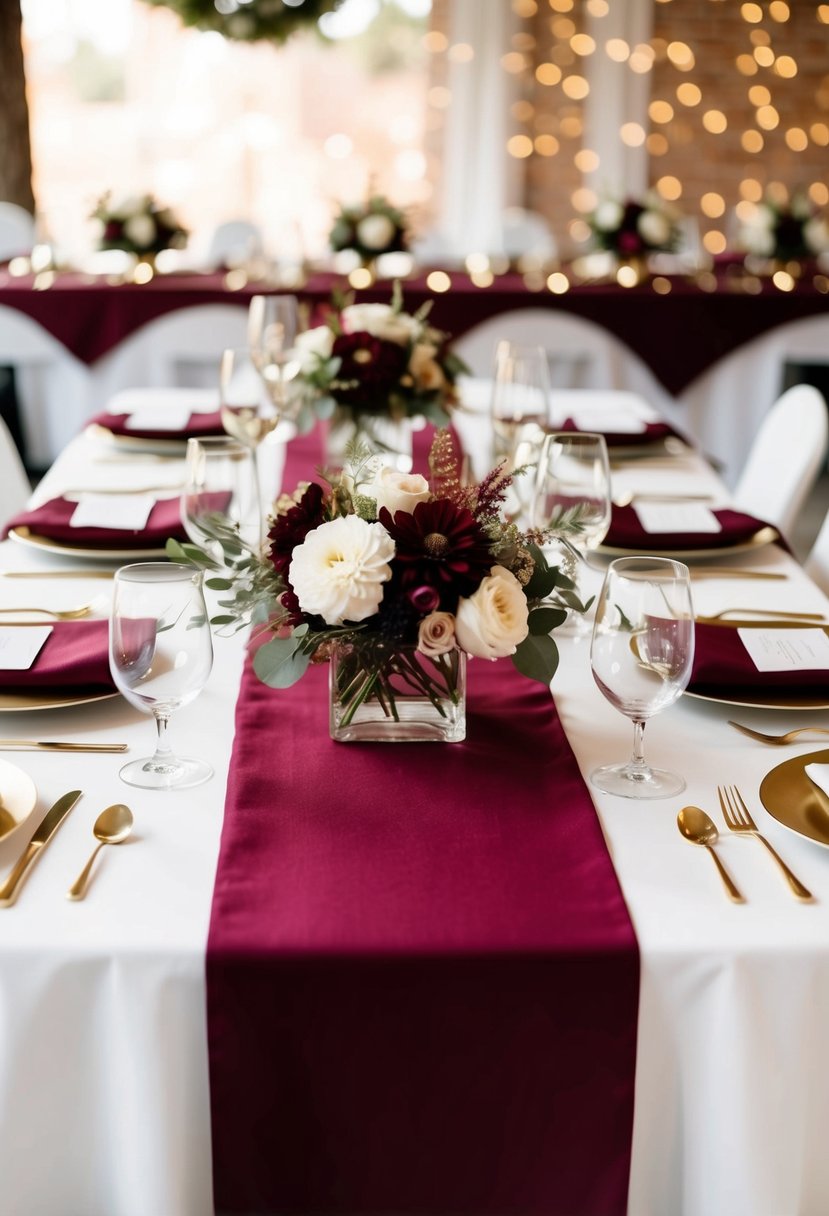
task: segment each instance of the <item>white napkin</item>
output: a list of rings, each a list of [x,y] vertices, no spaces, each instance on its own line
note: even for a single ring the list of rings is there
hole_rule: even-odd
[[[829,798],[829,764],[821,763],[813,763],[805,766],[804,771],[813,783]]]
[[[142,494],[114,496],[90,493],[83,496],[74,511],[70,520],[70,526],[78,528],[103,528],[130,531],[139,531],[146,527],[151,512],[156,500],[152,495]]]
[[[140,431],[166,431],[178,433],[184,430],[188,423],[192,412],[188,407],[158,407],[142,408],[131,413],[125,424],[126,429]]]
[[[185,411],[188,416],[192,413],[212,412],[218,409],[220,404],[218,391],[211,389],[204,389],[183,387],[163,388],[145,388],[124,389],[114,394],[107,403],[106,408],[107,412],[113,414],[135,414],[140,410],[151,409],[160,412],[175,409]]]

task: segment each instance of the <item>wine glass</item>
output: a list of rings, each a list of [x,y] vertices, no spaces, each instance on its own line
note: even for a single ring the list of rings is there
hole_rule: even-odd
[[[532,523],[539,528],[554,527],[571,519],[577,530],[573,532],[567,542],[560,542],[562,557],[560,564],[563,571],[575,584],[575,592],[579,594],[579,562],[574,550],[594,550],[605,537],[611,522],[611,496],[609,462],[606,441],[602,435],[588,432],[554,432],[544,437],[537,466],[532,509]],[[589,628],[582,614],[571,613],[566,628],[585,634]]]
[[[239,441],[225,436],[188,438],[185,463],[185,480],[181,498],[181,517],[184,528],[191,541],[204,548],[218,561],[223,561],[222,548],[212,533],[211,524],[218,518],[227,523],[238,525],[240,538],[252,547],[261,546],[263,525],[254,452]]]
[[[674,560],[655,557],[626,557],[610,562],[598,601],[591,647],[591,666],[595,681],[606,699],[634,722],[634,743],[632,757],[627,763],[605,765],[592,772],[589,779],[602,791],[632,798],[668,797],[682,792],[686,781],[676,773],[650,767],[644,760],[643,737],[646,720],[675,702],[689,682],[694,656],[694,620],[688,566]]]
[[[109,634],[109,662],[115,685],[132,705],[156,717],[157,744],[154,756],[128,762],[119,772],[127,784],[149,789],[183,789],[200,784],[212,777],[213,770],[206,762],[174,756],[167,738],[168,721],[173,711],[189,703],[203,690],[211,670],[213,658],[212,641],[202,586],[203,572],[181,564],[156,562],[125,566],[116,571]]]
[[[248,319],[248,344],[253,361],[263,381],[278,417],[290,417],[294,406],[287,388],[299,372],[300,364],[294,349],[298,330],[298,309],[295,295],[254,295],[250,301]]]
[[[535,464],[549,418],[550,400],[549,364],[545,350],[540,346],[521,346],[503,339],[496,349],[495,371],[490,408],[492,428],[492,464],[504,461],[509,471]],[[530,512],[533,488],[532,469],[514,478],[507,506],[508,513],[520,522],[527,521]]]

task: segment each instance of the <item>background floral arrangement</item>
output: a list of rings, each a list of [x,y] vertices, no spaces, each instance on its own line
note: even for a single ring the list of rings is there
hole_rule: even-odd
[[[405,251],[408,247],[409,234],[406,216],[382,196],[376,195],[369,198],[365,204],[342,206],[329,236],[329,243],[334,252],[353,250],[366,262],[386,253]]]
[[[676,248],[679,240],[678,215],[674,210],[666,206],[658,196],[649,194],[643,201],[628,200],[623,202],[612,199],[604,199],[587,218],[597,247],[610,251],[621,257],[637,257],[653,252],[670,251]]]
[[[189,234],[170,209],[161,205],[149,194],[124,198],[115,203],[111,203],[111,194],[106,194],[98,203],[92,215],[101,222],[100,248],[104,250],[121,250],[138,255],[155,254],[170,248],[183,248]]]
[[[457,400],[456,377],[467,370],[462,361],[450,351],[448,335],[428,325],[429,302],[412,315],[404,311],[401,288],[396,282],[391,303],[338,304],[329,312],[326,323],[299,333],[294,352],[300,367],[294,383],[307,401],[300,416],[300,428],[305,430],[314,418],[331,418],[336,414],[358,420],[381,416],[396,420],[421,415],[440,426],[445,425]]]
[[[518,671],[547,685],[557,669],[558,651],[550,632],[565,619],[567,608],[584,611],[567,578],[547,564],[540,546],[548,533],[524,533],[503,518],[502,504],[511,481],[501,465],[475,486],[461,485],[456,449],[449,431],[438,431],[430,455],[431,478],[396,472],[384,466],[361,444],[351,446],[347,468],[324,485],[306,482],[278,502],[264,557],[242,544],[235,529],[216,520],[214,534],[226,553],[224,567],[199,547],[168,540],[168,556],[223,573],[206,581],[209,588],[233,592],[211,623],[240,627],[254,619],[275,635],[257,650],[253,669],[270,687],[286,688],[301,678],[310,664],[329,659],[333,646],[347,647],[353,659],[350,713],[369,697],[378,698],[389,716],[396,716],[392,675],[429,695],[419,665],[405,662],[405,647],[415,647],[441,674],[440,688],[449,685],[460,653],[491,660],[510,656]],[[562,522],[561,531],[579,531],[576,517]]]
[[[341,4],[343,0],[303,0],[299,3],[286,4],[281,0],[247,0],[244,4],[218,5],[212,0],[145,0],[146,3],[169,8],[176,12],[185,24],[199,29],[217,31],[232,39],[250,41],[265,40],[281,43],[300,28],[315,24],[321,15],[334,10]]]
[[[788,204],[781,204],[768,197],[756,205],[750,219],[745,222],[740,231],[740,243],[745,251],[759,257],[783,260],[814,257],[829,251],[829,224],[813,205],[805,193],[799,192],[794,194]]]

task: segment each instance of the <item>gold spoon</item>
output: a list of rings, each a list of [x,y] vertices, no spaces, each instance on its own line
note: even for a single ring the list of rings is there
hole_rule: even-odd
[[[0,608],[0,614],[42,614],[61,621],[78,620],[89,616],[95,607],[94,603],[88,603],[73,609],[59,610],[51,610],[46,608],[25,606],[10,608]]]
[[[745,903],[745,899],[728,873],[713,847],[718,839],[718,830],[711,818],[700,808],[693,806],[687,806],[678,811],[677,822],[680,831],[690,842],[701,845],[709,851],[718,869],[729,896],[736,903]]]
[[[99,842],[77,879],[67,892],[67,898],[74,901],[81,900],[84,896],[93,864],[98,853],[105,844],[119,844],[130,834],[133,824],[133,816],[130,808],[123,804],[113,804],[102,811],[94,824],[93,833]]]

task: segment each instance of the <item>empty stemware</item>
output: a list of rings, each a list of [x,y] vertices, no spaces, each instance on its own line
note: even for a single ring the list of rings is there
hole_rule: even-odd
[[[255,456],[251,449],[229,437],[212,437],[190,438],[187,445],[185,483],[181,498],[181,519],[188,536],[195,544],[207,549],[217,560],[222,561],[222,551],[213,534],[211,524],[218,520],[238,526],[241,539],[252,546],[262,545],[262,513],[255,467]]]
[[[131,564],[116,571],[109,635],[110,667],[116,686],[130,703],[155,717],[157,728],[157,747],[153,756],[132,761],[121,769],[120,776],[126,783],[143,788],[164,790],[185,788],[201,784],[212,776],[213,769],[203,761],[174,756],[167,738],[168,720],[174,711],[190,703],[204,688],[212,667],[213,654],[211,634],[203,592],[203,572],[181,564],[160,562]]]
[[[629,762],[605,765],[591,773],[590,781],[605,792],[633,798],[667,797],[682,792],[686,780],[677,774],[648,766],[644,758],[643,739],[646,720],[675,702],[689,682],[694,656],[694,620],[688,567],[672,559],[652,557],[627,557],[610,562],[598,600],[591,647],[591,667],[597,686],[614,707],[634,722],[634,745]]]

